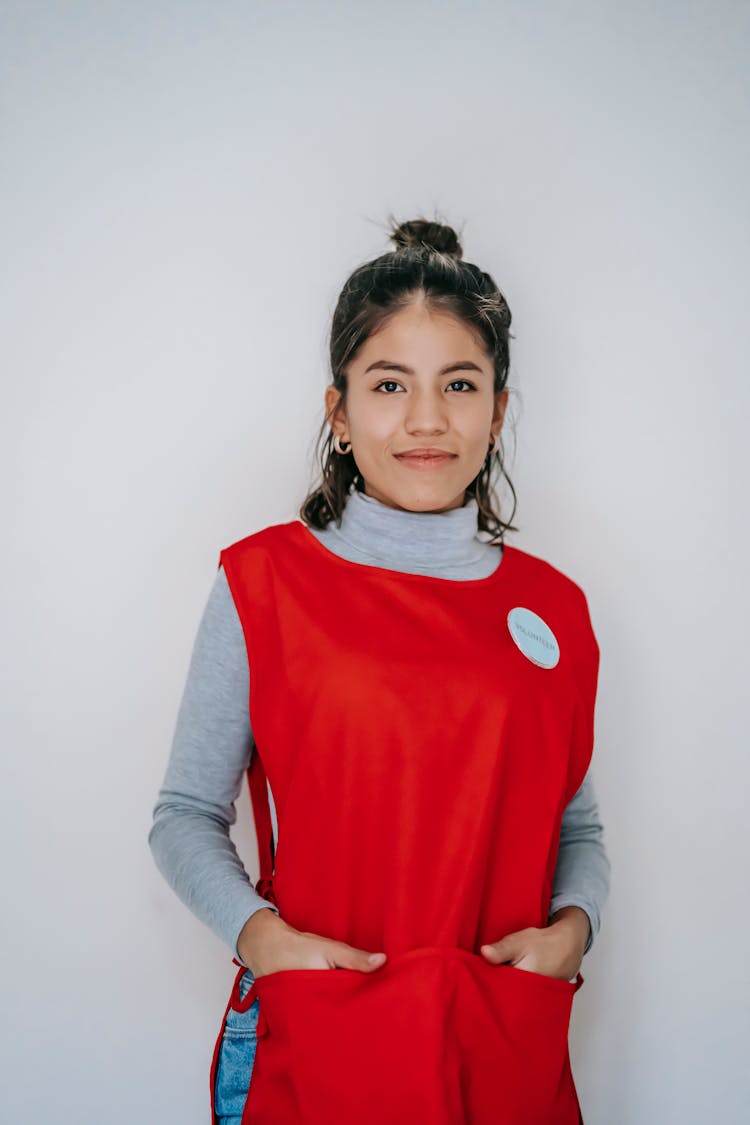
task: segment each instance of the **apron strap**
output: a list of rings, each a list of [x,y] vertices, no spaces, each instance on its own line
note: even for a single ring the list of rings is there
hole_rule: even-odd
[[[275,849],[265,770],[258,749],[254,746],[247,775],[256,829],[260,873],[260,877],[255,886],[256,892],[277,906],[272,882],[275,858]]]
[[[272,882],[275,857],[275,850],[266,776],[261,757],[254,745],[249,766],[246,772],[256,829],[260,874],[260,878],[254,886],[258,894],[277,905]],[[257,997],[255,979],[244,998],[240,994],[240,982],[248,969],[235,958],[231,958],[238,967],[228,1006],[238,1013],[246,1013]],[[259,1038],[267,1034],[267,1023],[263,1010],[259,1009],[256,1033]]]
[[[240,993],[240,983],[247,970],[244,966],[240,966],[238,973],[236,974],[230,997],[227,1011],[231,1009],[239,1013],[246,1013],[257,997],[255,980],[243,999]],[[258,1018],[256,1026],[256,1036],[261,1037],[267,1033],[267,1021],[261,1005],[258,1011]]]
[[[255,886],[257,893],[278,906],[273,892],[272,881],[275,857],[275,849],[265,770],[256,746],[254,746],[251,756],[250,764],[247,770],[247,775],[256,829],[260,869],[260,877]],[[221,552],[220,551],[216,570],[222,567]],[[234,963],[240,964],[233,958]]]

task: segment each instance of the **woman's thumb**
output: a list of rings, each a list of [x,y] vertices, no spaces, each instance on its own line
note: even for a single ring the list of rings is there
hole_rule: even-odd
[[[511,961],[514,955],[509,938],[504,938],[495,943],[487,944],[481,946],[480,951],[486,958],[494,963],[501,963]]]
[[[365,950],[343,943],[336,943],[336,950],[335,959],[337,967],[348,968],[366,972],[380,967],[386,959],[386,954],[382,952],[371,953]]]

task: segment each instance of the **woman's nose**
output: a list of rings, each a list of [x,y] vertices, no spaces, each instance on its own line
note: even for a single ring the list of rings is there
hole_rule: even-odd
[[[411,399],[407,407],[405,419],[406,428],[411,432],[428,432],[444,430],[447,426],[447,414],[443,400],[429,395],[419,395],[415,394]]]

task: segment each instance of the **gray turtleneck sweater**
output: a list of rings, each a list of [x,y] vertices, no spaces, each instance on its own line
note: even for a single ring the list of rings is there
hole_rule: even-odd
[[[237,816],[235,802],[241,790],[254,746],[248,711],[249,669],[243,630],[222,568],[217,573],[197,631],[164,779],[154,809],[148,842],[159,870],[183,903],[221,938],[241,964],[236,942],[247,919],[259,908],[277,908],[258,895],[229,835]],[[310,529],[320,543],[337,555],[358,563],[461,581],[485,577],[503,562],[500,551],[478,536],[476,499],[459,508],[437,513],[395,509],[355,489],[348,498],[339,528],[332,520],[324,530]],[[577,905],[587,913],[592,928],[584,952],[588,952],[600,928],[601,911],[609,892],[610,867],[590,771],[563,814],[550,914],[567,905]],[[275,809],[271,806],[273,826],[277,833]]]

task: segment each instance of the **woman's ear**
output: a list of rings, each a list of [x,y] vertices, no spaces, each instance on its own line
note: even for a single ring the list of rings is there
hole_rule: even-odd
[[[325,410],[327,421],[334,433],[339,432],[339,437],[343,439],[344,435],[343,427],[345,426],[346,420],[344,414],[341,392],[332,385],[334,384],[329,384],[325,392]]]
[[[495,401],[492,420],[493,428],[493,432],[495,432],[496,439],[499,438],[499,434],[502,427],[505,412],[509,396],[509,389],[506,387],[495,395]],[[494,427],[497,422],[497,432]]]

